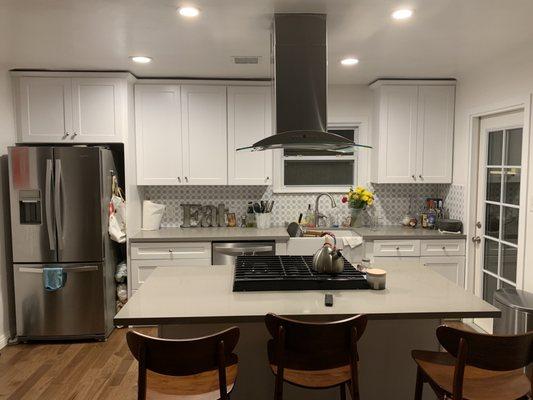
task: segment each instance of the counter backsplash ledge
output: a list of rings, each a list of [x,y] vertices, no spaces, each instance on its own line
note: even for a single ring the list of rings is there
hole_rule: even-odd
[[[273,193],[271,186],[189,186],[185,187],[171,186],[145,186],[140,188],[143,198],[167,205],[162,221],[162,227],[179,227],[182,221],[182,211],[181,204],[188,203],[205,205],[210,204],[216,205],[222,201],[230,211],[235,213],[239,222],[241,216],[245,214],[248,201],[267,199],[275,200],[275,204],[272,214],[272,225],[277,226],[282,226],[297,219],[300,212],[304,213],[309,203],[313,209],[316,197],[315,193],[298,193],[289,194]],[[413,210],[417,212],[422,208],[427,197],[441,197],[445,199],[445,207],[449,209],[451,218],[463,219],[464,197],[464,186],[460,185],[436,184],[375,184],[370,186],[371,190],[375,191],[376,199],[374,206],[364,213],[364,223],[369,225],[372,221],[380,225],[395,225],[399,223],[403,216],[409,209],[410,196],[413,195]],[[333,194],[337,202],[337,208],[331,208],[330,203],[327,199],[321,199],[320,210],[330,217],[335,223],[340,223],[350,215],[348,207],[340,201],[343,193]]]

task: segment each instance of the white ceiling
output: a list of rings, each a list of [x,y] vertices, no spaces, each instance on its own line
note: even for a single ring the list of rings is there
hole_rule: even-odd
[[[331,83],[368,83],[378,77],[454,77],[483,63],[493,63],[510,52],[532,51],[533,27],[533,1],[528,0],[186,0],[110,0],[0,0],[0,63],[12,68],[78,69],[129,70],[139,76],[184,77],[265,78],[270,76],[269,55],[269,36],[271,19],[274,12],[316,12],[328,14],[329,77]],[[177,6],[192,4],[201,8],[201,16],[189,21],[175,14]],[[413,7],[415,14],[411,20],[399,22],[390,19],[392,10],[403,6]],[[240,66],[232,64],[231,55],[257,55],[262,57],[259,65]],[[128,61],[130,55],[148,55],[154,58],[152,64],[138,65]],[[338,61],[349,54],[360,59],[360,64],[350,68],[340,66]]]

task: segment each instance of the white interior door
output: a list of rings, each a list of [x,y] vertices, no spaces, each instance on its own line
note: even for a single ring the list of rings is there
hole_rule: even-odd
[[[494,293],[497,289],[511,287],[522,287],[523,273],[523,251],[524,247],[526,190],[525,169],[524,163],[527,158],[527,138],[523,134],[524,113],[520,111],[482,118],[480,122],[480,134],[476,236],[475,285],[475,294],[492,304]],[[487,332],[492,332],[492,319],[474,319],[475,323]]]

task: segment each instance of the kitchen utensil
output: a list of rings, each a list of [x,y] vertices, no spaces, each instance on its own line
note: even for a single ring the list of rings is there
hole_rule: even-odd
[[[290,237],[302,237],[303,235],[303,231],[300,225],[296,222],[292,222],[288,225],[287,230],[287,231]]]
[[[269,204],[267,212],[270,212],[268,213],[272,212],[273,207],[274,203],[274,200],[271,200]]]
[[[299,216],[298,220],[298,224],[302,224],[301,223],[303,217],[303,213],[300,213]]]
[[[318,273],[337,274],[343,272],[344,268],[344,263],[341,252],[336,249],[336,239],[334,235],[330,233],[324,233],[320,236],[330,236],[333,240],[334,244],[327,242],[316,252],[313,258],[312,266],[314,270]]]
[[[367,277],[367,281],[371,289],[376,290],[382,290],[386,288],[386,271],[376,268],[371,268],[366,270]]]
[[[265,201],[261,200],[260,203],[260,205],[261,213],[265,213],[266,211],[266,205]]]
[[[253,204],[253,209],[255,213],[261,213],[262,211],[261,212],[261,207],[259,203],[255,202]]]

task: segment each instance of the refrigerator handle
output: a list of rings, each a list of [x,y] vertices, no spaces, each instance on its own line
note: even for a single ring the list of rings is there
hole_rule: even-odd
[[[51,159],[46,159],[46,170],[45,193],[45,207],[47,230],[50,250],[55,252],[56,248],[56,244],[55,231],[53,224],[52,205],[52,173],[53,163]]]
[[[54,196],[55,220],[57,229],[58,243],[58,249],[61,250],[63,249],[63,235],[61,211],[61,160],[57,159],[55,161],[55,185]]]

